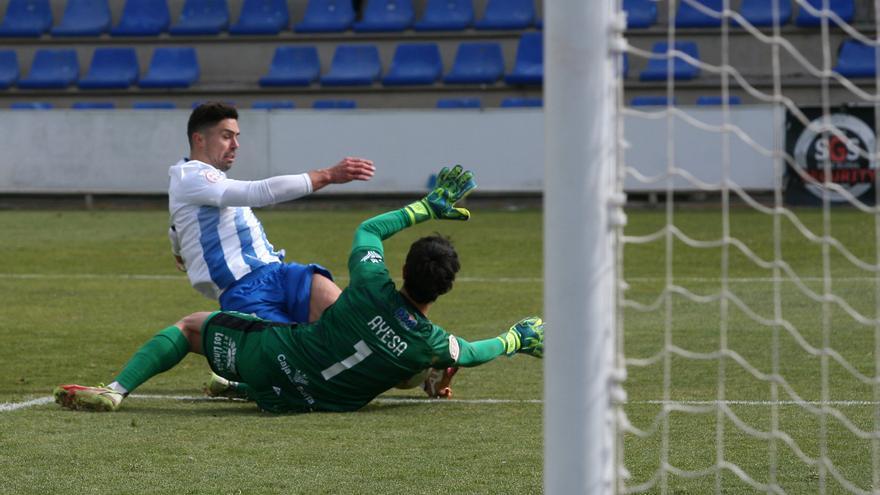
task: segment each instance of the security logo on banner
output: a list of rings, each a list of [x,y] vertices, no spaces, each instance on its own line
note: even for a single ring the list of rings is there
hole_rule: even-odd
[[[830,180],[864,203],[873,204],[875,199],[874,183],[877,162],[869,157],[874,150],[876,137],[872,124],[874,118],[872,108],[848,108],[833,113],[828,121],[840,134],[818,132],[803,123],[791,114],[787,114],[786,150],[806,175],[819,183],[805,182],[801,176],[788,165],[786,169],[786,180],[785,193],[786,203],[796,205],[820,205],[825,188],[820,184],[826,180],[826,172],[830,174]],[[803,109],[804,113],[811,121],[811,125],[820,128],[825,121],[821,109]],[[840,203],[846,201],[846,196],[834,190],[828,190],[828,197],[831,202]]]

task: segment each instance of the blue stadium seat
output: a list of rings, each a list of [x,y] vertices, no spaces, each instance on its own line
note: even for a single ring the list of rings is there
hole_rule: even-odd
[[[115,28],[110,31],[113,36],[156,36],[167,30],[170,23],[170,14],[166,0],[126,0],[121,19]]]
[[[359,86],[370,85],[379,78],[381,70],[378,50],[375,45],[338,45],[333,56],[330,69],[321,79],[321,84],[325,86]]]
[[[534,0],[488,0],[484,14],[482,18],[476,21],[475,28],[479,30],[496,30],[523,29],[528,27],[534,25],[536,15],[535,13]]]
[[[38,37],[47,32],[52,24],[52,14],[48,0],[9,0],[3,21],[0,25],[0,36],[7,37]]]
[[[543,107],[543,102],[542,98],[511,97],[507,97],[509,98],[504,98],[501,102],[500,107],[504,108],[525,107]]]
[[[314,101],[312,105],[313,109],[325,110],[334,109],[353,109],[357,107],[355,100],[341,99],[320,99]]]
[[[414,10],[411,0],[367,0],[366,8],[363,13],[363,20],[354,23],[353,28],[355,32],[396,32],[403,31],[411,27],[414,21]]]
[[[742,0],[740,9],[740,13],[748,22],[757,27],[768,26],[773,26],[775,23],[781,26],[789,23],[792,15],[792,7],[791,0]],[[773,13],[774,3],[776,3],[777,15],[775,19]]]
[[[133,103],[132,108],[139,110],[166,109],[173,109],[177,107],[173,102],[161,101],[147,101],[145,102],[137,102]]]
[[[669,100],[667,96],[638,96],[631,99],[631,106],[669,106]],[[676,106],[676,101],[674,97],[671,104]]]
[[[313,46],[286,46],[276,48],[268,73],[259,80],[259,84],[264,87],[277,86],[307,86],[316,81],[320,74],[320,64],[317,49]]]
[[[79,81],[78,86],[82,89],[103,89],[114,88],[121,89],[128,88],[137,81],[139,73],[139,66],[135,49],[130,47],[120,47],[118,48],[96,48],[87,74]]]
[[[503,57],[500,45],[494,42],[466,42],[459,45],[452,68],[444,78],[444,83],[459,84],[492,84],[500,79],[504,71]]]
[[[478,98],[442,98],[437,100],[436,108],[441,109],[451,109],[474,108],[478,109],[481,108],[481,100]]]
[[[848,23],[853,22],[855,7],[854,0],[827,0],[829,9],[834,12],[844,21]],[[815,16],[808,12],[805,7],[799,5],[799,10],[795,20],[795,25],[805,27],[813,27],[820,26],[821,22],[821,17]],[[806,0],[806,2],[816,10],[823,10],[824,0]],[[834,22],[830,17],[828,20],[830,26],[835,26]]]
[[[173,35],[214,35],[229,28],[229,11],[226,0],[186,0],[179,19],[168,31]]]
[[[628,53],[623,53],[622,57],[621,76],[624,80],[628,77],[629,67],[629,60]]]
[[[15,50],[0,50],[0,89],[7,89],[13,85],[18,80],[20,76],[17,53]]]
[[[19,80],[17,87],[31,89],[42,89],[65,88],[76,82],[79,75],[79,66],[76,51],[72,49],[38,49],[35,54],[28,77]]]
[[[245,0],[241,8],[240,15],[237,22],[228,29],[230,33],[236,35],[275,35],[286,29],[290,21],[286,0]]]
[[[696,101],[696,104],[702,106],[719,106],[723,105],[724,101],[723,97],[719,96],[699,96]],[[737,96],[729,96],[727,100],[728,105],[741,105],[741,99]]]
[[[682,0],[675,15],[675,26],[678,28],[701,27],[717,27],[721,25],[721,20],[720,13],[723,9],[723,0]],[[707,9],[717,13],[717,17],[703,12],[692,4],[698,4]]]
[[[289,100],[274,100],[272,101],[257,101],[253,102],[252,107],[254,109],[270,110],[283,109],[296,109],[294,102]]]
[[[644,81],[661,81],[667,79],[667,58],[650,58],[647,67],[641,72],[640,79]],[[677,56],[674,58],[673,73],[674,80],[686,80],[693,79],[699,76],[699,68],[686,62],[684,59]],[[689,55],[693,58],[699,60],[698,51],[696,43],[687,41],[676,41],[673,49]],[[656,42],[652,49],[652,53],[657,54],[666,54],[669,45],[665,42]]]
[[[199,77],[199,67],[195,49],[191,47],[164,47],[155,49],[146,75],[140,80],[139,86],[143,88],[183,88],[188,87],[197,81]]]
[[[623,0],[623,9],[627,15],[627,28],[648,28],[657,22],[658,13],[656,0]]]
[[[49,110],[53,108],[53,104],[46,102],[15,102],[10,105],[10,109],[15,110]]]
[[[51,29],[51,35],[56,36],[98,36],[110,30],[111,15],[107,0],[67,0],[67,2],[61,22]]]
[[[472,0],[427,0],[427,4],[421,19],[415,23],[413,27],[417,31],[463,30],[471,27],[474,21],[474,13]]]
[[[348,30],[354,22],[355,16],[351,0],[309,0],[303,20],[294,26],[294,31],[303,33],[326,32],[342,32]]]
[[[382,81],[384,85],[427,85],[434,84],[440,77],[443,71],[441,55],[438,46],[434,43],[404,44],[397,45],[394,56],[389,69]]]
[[[517,84],[540,85],[543,81],[543,41],[542,32],[527,32],[521,36],[517,49],[515,65],[511,72],[505,77],[505,81],[509,84]]]
[[[112,102],[74,102],[71,107],[72,108],[78,110],[110,109],[114,109],[116,105]]]
[[[834,67],[833,70],[846,77],[875,77],[876,73],[876,67],[875,56],[876,48],[854,40],[846,40],[841,44],[838,55],[837,63]]]

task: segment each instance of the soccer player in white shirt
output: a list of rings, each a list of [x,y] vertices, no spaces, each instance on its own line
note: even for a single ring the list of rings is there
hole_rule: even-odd
[[[209,102],[195,108],[190,117],[187,130],[191,155],[170,167],[169,201],[170,219],[169,237],[178,267],[186,272],[193,287],[208,298],[219,300],[221,309],[253,314],[265,319],[287,323],[315,321],[323,310],[335,301],[341,292],[326,268],[315,264],[285,263],[283,251],[278,251],[269,243],[261,223],[250,209],[300,198],[331,184],[341,184],[356,180],[369,180],[376,171],[372,161],[348,156],[334,166],[301,174],[277,176],[257,181],[241,181],[227,178],[226,173],[233,165],[239,145],[238,113],[235,108],[219,102]]]

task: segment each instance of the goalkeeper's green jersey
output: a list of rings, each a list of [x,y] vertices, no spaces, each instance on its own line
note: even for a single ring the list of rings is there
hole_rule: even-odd
[[[241,378],[257,391],[259,406],[271,411],[311,411],[318,410],[345,411],[359,409],[378,395],[429,367],[442,368],[454,365],[474,366],[495,358],[503,353],[503,346],[498,339],[469,343],[448,333],[425,317],[397,290],[384,262],[382,240],[409,226],[414,220],[403,210],[396,210],[366,221],[357,230],[348,262],[350,284],[316,322],[307,325],[271,327],[260,332],[259,356],[252,357],[260,363],[259,377],[246,368],[244,351],[239,364]]]

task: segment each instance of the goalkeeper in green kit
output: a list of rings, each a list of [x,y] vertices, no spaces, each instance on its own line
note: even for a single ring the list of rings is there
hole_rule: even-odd
[[[351,283],[315,323],[286,325],[235,312],[194,313],[160,332],[138,350],[109,387],[62,385],[54,390],[55,401],[67,408],[112,411],[118,409],[125,396],[150,378],[175,366],[191,351],[203,355],[227,392],[244,394],[262,409],[271,412],[350,411],[359,409],[391,387],[422,383],[426,373],[441,397],[457,367],[473,367],[507,354],[523,353],[542,358],[543,346],[543,322],[537,316],[523,319],[496,338],[470,342],[453,335],[431,322],[426,316],[434,300],[451,289],[459,266],[457,254],[447,238],[437,235],[422,238],[412,243],[403,268],[403,288],[397,290],[385,265],[382,241],[410,226],[433,219],[468,220],[470,212],[454,205],[475,187],[472,173],[459,166],[439,172],[437,186],[428,196],[401,209],[382,214],[364,222],[357,228],[348,262]]]

